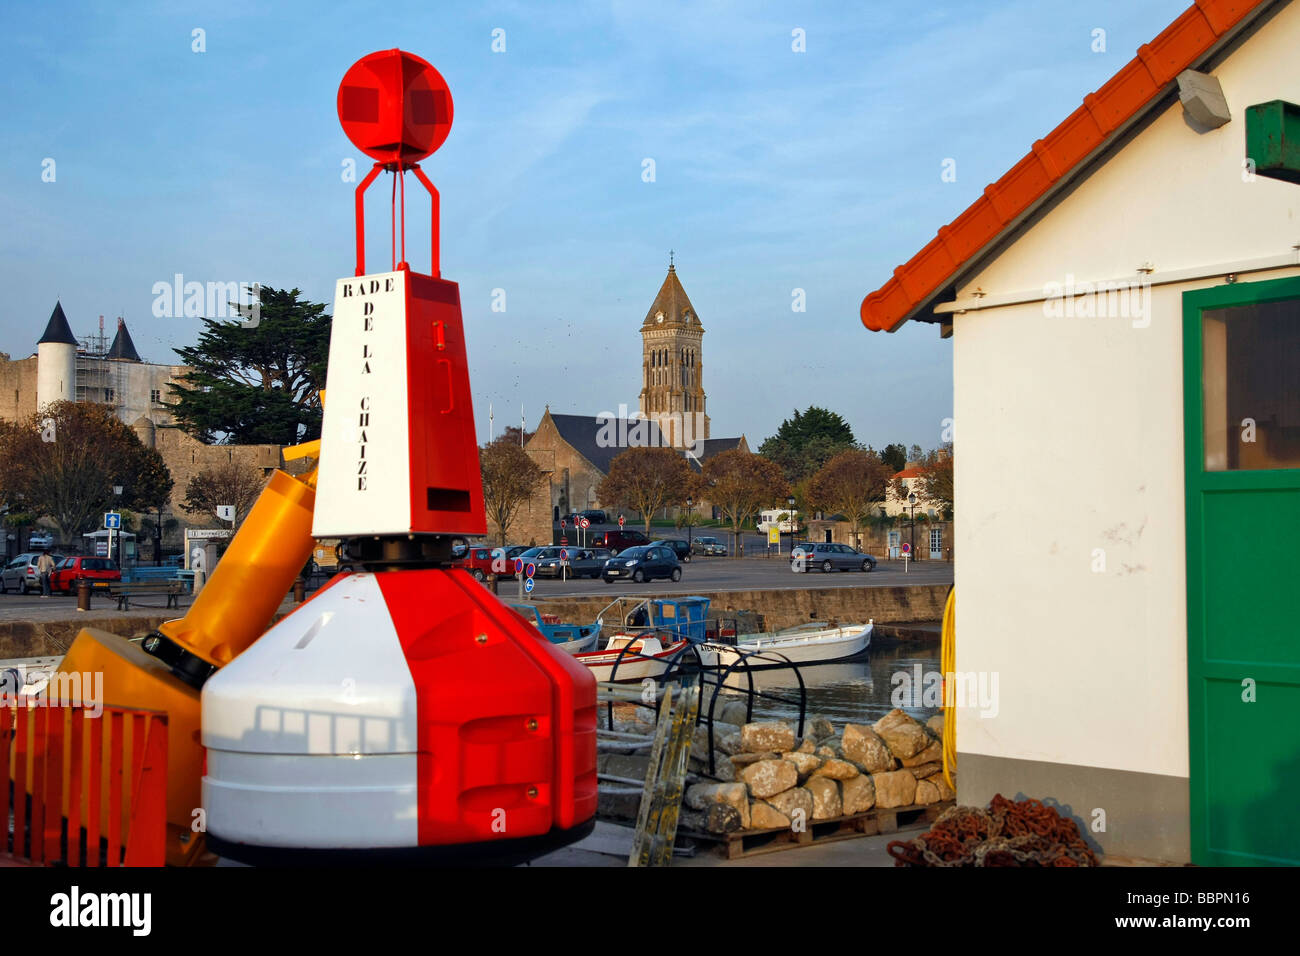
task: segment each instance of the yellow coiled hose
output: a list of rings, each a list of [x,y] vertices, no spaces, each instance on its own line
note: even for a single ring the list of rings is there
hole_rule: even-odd
[[[941,629],[941,666],[943,693],[943,716],[942,751],[943,777],[950,787],[955,788],[952,775],[956,768],[955,725],[955,689],[949,686],[955,671],[955,587],[950,589],[946,600]]]

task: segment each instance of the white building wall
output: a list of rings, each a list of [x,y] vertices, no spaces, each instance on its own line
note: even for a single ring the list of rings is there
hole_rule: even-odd
[[[37,388],[36,405],[38,410],[54,402],[75,400],[76,349],[74,345],[56,342],[38,343]]]
[[[1181,293],[1224,282],[1222,275],[1151,289],[1151,319],[1048,317],[1041,301],[954,315],[957,531],[958,670],[996,672],[999,691],[996,716],[960,709],[957,740],[963,753],[1180,776],[1188,774]],[[1267,179],[1243,182],[1245,106],[1278,98],[1300,99],[1300,4],[1289,6],[1216,69],[1234,119],[1219,130],[1199,133],[1188,125],[1177,101],[958,292],[959,303],[977,288],[989,297],[1041,293],[1049,284],[1130,277],[1148,263],[1157,282],[1163,273],[1290,253],[1300,238],[1300,187]],[[1239,277],[1252,282],[1300,273],[1294,268]],[[1092,570],[1104,552],[1104,571]]]

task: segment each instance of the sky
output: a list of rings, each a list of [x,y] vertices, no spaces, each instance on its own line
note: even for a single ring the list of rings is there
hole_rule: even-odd
[[[442,194],[442,276],[460,284],[480,442],[487,439],[489,405],[498,431],[524,416],[533,429],[548,402],[553,412],[594,415],[638,406],[642,323],[674,253],[678,274],[704,326],[703,380],[714,437],[745,435],[754,449],[795,409],[817,404],[843,414],[862,443],[937,446],[952,408],[951,349],[932,324],[910,323],[894,334],[868,333],[859,321],[859,304],[1048,132],[1188,6],[1188,0],[1134,0],[892,3],[864,2],[320,3],[9,3],[0,11],[3,99],[0,128],[0,352],[29,356],[58,299],[78,337],[124,318],[144,359],[166,364],[197,337],[198,318],[161,313],[158,284],[256,282],[331,304],[336,280],[354,271],[352,166],[363,175],[370,165],[341,132],[335,108],[338,84],[350,64],[371,51],[399,47],[429,60],[447,80],[456,106],[451,136],[422,166]],[[388,266],[389,175],[371,187],[367,209],[371,272]],[[417,271],[428,263],[427,201],[408,176],[407,257]]]

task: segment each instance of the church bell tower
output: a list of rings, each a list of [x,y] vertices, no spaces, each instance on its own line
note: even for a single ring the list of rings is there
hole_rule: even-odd
[[[706,411],[706,398],[702,383],[701,343],[704,329],[678,277],[670,254],[670,267],[641,327],[643,343],[643,383],[639,398],[639,409],[642,417],[656,422],[666,443],[677,448],[688,448],[709,437],[709,421]]]

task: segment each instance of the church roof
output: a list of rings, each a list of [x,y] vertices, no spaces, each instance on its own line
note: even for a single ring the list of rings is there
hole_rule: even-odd
[[[675,271],[675,266],[670,265],[667,275],[651,306],[643,323],[642,329],[650,328],[660,324],[657,317],[661,312],[664,316],[662,324],[703,328]]]
[[[79,343],[73,335],[60,302],[57,302],[52,313],[43,335],[39,340],[37,344],[52,343],[69,344],[75,346]]]
[[[655,422],[648,419],[624,419],[548,413],[561,438],[603,473],[608,474],[613,459],[633,445],[663,447],[669,445]],[[703,439],[701,453],[698,458],[687,453],[690,449],[683,450],[691,464],[698,470],[701,462],[721,452],[741,447],[744,437]]]
[[[142,360],[137,351],[123,319],[119,318],[115,337],[107,354],[107,358],[141,363]]]
[[[645,436],[645,444],[657,447],[665,443],[654,421],[559,414],[551,413],[551,417],[562,439],[603,473],[607,475],[613,458],[627,449],[618,443],[618,436],[625,438],[635,428],[641,429],[635,434]],[[613,443],[601,440],[603,436],[610,436],[616,439]]]

